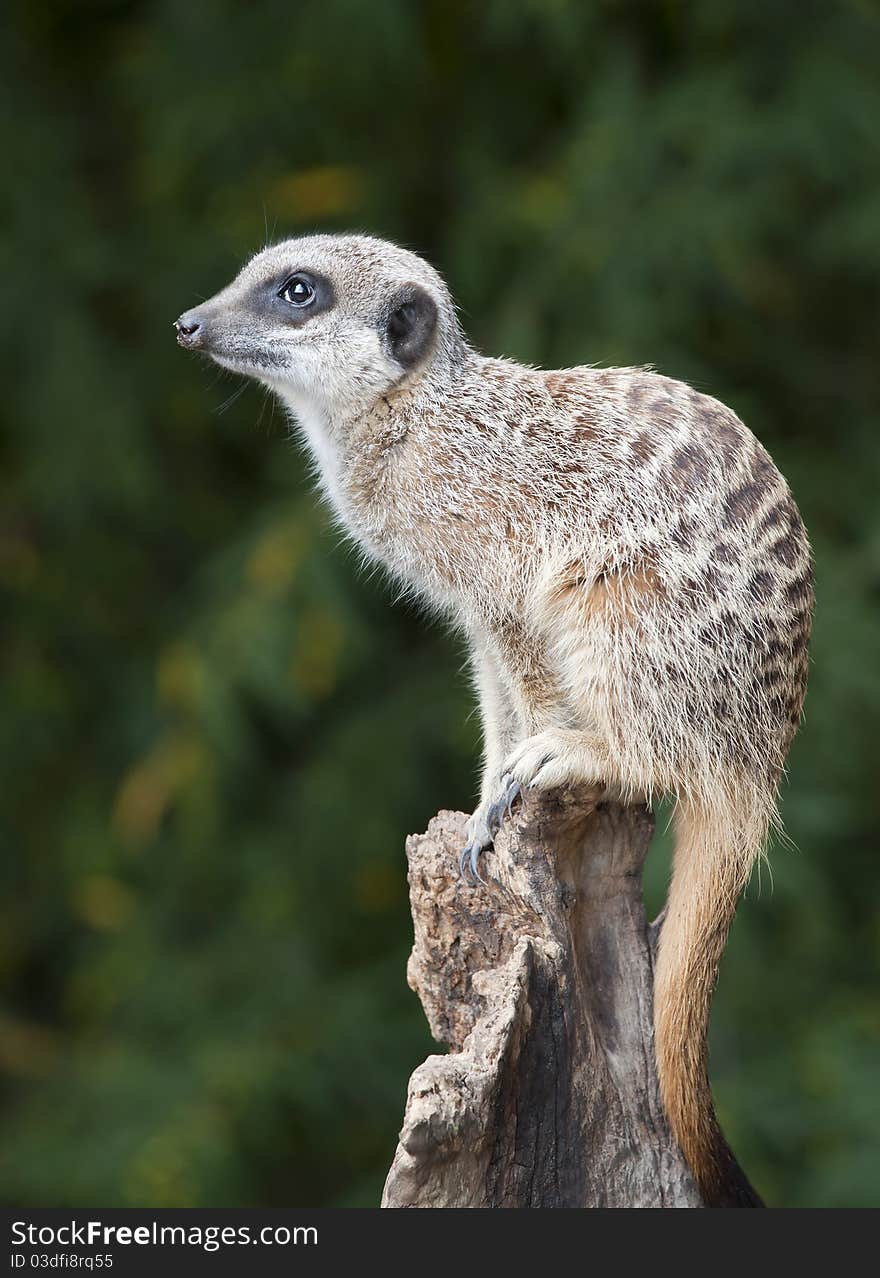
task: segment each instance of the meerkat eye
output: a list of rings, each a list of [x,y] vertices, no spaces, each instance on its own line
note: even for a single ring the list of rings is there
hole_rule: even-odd
[[[301,308],[309,305],[315,299],[315,288],[306,276],[300,275],[294,275],[287,280],[278,295],[283,301],[294,307]]]

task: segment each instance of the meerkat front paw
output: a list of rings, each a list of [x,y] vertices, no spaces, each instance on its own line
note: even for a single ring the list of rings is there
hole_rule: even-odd
[[[521,792],[520,783],[506,773],[501,779],[499,789],[492,799],[483,802],[469,819],[466,826],[467,842],[461,853],[459,867],[462,878],[469,871],[474,880],[483,882],[478,870],[480,854],[491,846],[504,818],[508,815],[515,800]]]
[[[597,783],[601,778],[601,770],[595,749],[589,737],[572,730],[543,731],[521,742],[507,759],[505,770],[521,787],[548,790],[568,784]]]
[[[482,803],[467,821],[465,829],[468,848],[473,844],[477,844],[482,850],[492,845],[493,834],[489,826],[488,815],[490,807],[490,803]]]

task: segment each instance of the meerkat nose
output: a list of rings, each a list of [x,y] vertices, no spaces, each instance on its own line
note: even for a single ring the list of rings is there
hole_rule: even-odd
[[[190,311],[183,314],[173,323],[177,333],[177,341],[180,346],[191,349],[199,347],[202,343],[203,333],[203,321],[196,311]]]

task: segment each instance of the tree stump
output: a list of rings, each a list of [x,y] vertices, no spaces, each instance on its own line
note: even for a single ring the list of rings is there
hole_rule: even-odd
[[[458,878],[458,854],[464,842],[465,814],[443,811],[406,844],[415,941],[408,967],[408,982],[420,997],[434,1037],[451,1049],[447,1055],[431,1055],[411,1076],[403,1128],[382,1199],[386,1207],[700,1207],[701,1197],[663,1116],[654,1067],[652,1013],[654,930],[645,920],[641,873],[655,823],[647,809],[602,802],[599,793],[561,792],[525,798],[508,819],[481,869],[487,883],[473,885]]]

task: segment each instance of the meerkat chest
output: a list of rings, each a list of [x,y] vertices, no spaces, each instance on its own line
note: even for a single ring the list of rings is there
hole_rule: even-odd
[[[351,531],[351,514],[345,491],[338,452],[325,414],[307,400],[284,395],[284,400],[296,432],[305,444],[320,492],[339,520]]]

